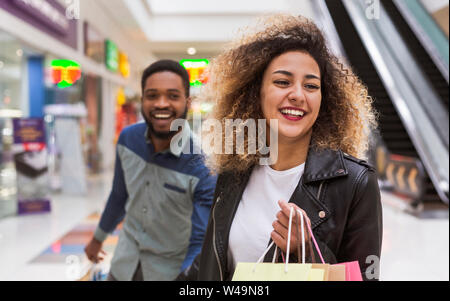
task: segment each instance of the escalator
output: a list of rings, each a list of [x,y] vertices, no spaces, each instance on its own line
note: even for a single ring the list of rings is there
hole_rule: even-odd
[[[437,66],[404,18],[397,5],[391,0],[381,0],[382,18],[389,18],[389,22],[380,22],[380,20],[369,20],[364,14],[366,6],[365,0],[324,0],[322,6],[322,19],[324,7],[339,39],[342,53],[353,70],[367,86],[370,94],[373,98],[375,108],[379,114],[379,132],[380,142],[394,160],[401,162],[415,162],[422,176],[420,193],[413,194],[416,198],[415,203],[448,203],[448,168],[441,167],[448,162],[448,81]],[[390,33],[394,28],[400,38],[396,40],[395,35]],[[391,42],[396,44],[384,47]],[[413,60],[415,64],[408,63]],[[385,28],[380,28],[382,23]]]

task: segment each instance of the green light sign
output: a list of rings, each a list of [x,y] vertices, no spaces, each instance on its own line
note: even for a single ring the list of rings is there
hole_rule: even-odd
[[[190,85],[193,86],[200,86],[208,82],[208,76],[206,71],[206,67],[209,65],[209,61],[206,59],[190,59],[188,60],[181,60],[180,63],[184,68],[188,71],[190,79]]]
[[[116,44],[110,40],[106,40],[105,43],[105,54],[106,58],[105,59],[106,67],[110,70],[114,72],[117,72],[119,65],[119,53],[118,48]]]

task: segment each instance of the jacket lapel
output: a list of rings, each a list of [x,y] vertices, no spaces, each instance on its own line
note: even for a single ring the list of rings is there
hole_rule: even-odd
[[[344,162],[343,155],[340,150],[336,151],[327,149],[325,150],[318,150],[314,148],[310,148],[305,165],[304,173],[300,181],[291,197],[289,202],[292,202],[296,204],[306,212],[311,222],[312,229],[314,229],[329,218],[332,213],[326,205],[319,200],[324,191],[325,180],[329,180],[335,178],[345,176],[348,174],[347,168]]]

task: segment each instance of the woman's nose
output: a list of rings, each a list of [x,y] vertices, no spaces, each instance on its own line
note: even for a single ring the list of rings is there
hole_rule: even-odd
[[[297,102],[299,103],[305,101],[305,96],[303,88],[301,84],[297,84],[292,86],[292,90],[290,92],[288,96],[289,101]]]

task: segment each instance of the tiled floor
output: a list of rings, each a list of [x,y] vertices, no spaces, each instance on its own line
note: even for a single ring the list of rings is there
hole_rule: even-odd
[[[82,227],[89,227],[90,232],[96,218],[92,214],[101,212],[110,189],[112,175],[108,173],[89,180],[89,191],[87,196],[78,196],[56,195],[52,196],[52,210],[50,214],[13,217],[0,220],[0,280],[59,280],[63,281],[76,279],[87,271],[89,264],[81,251],[82,240],[88,239],[85,233],[81,235],[77,235]],[[390,194],[382,193],[383,207],[384,233],[381,263],[381,280],[449,280],[449,227],[448,210],[440,213],[440,218],[419,218],[401,211],[401,200]],[[107,261],[111,258],[112,249],[108,249],[108,256]],[[70,235],[64,236],[72,230]]]

